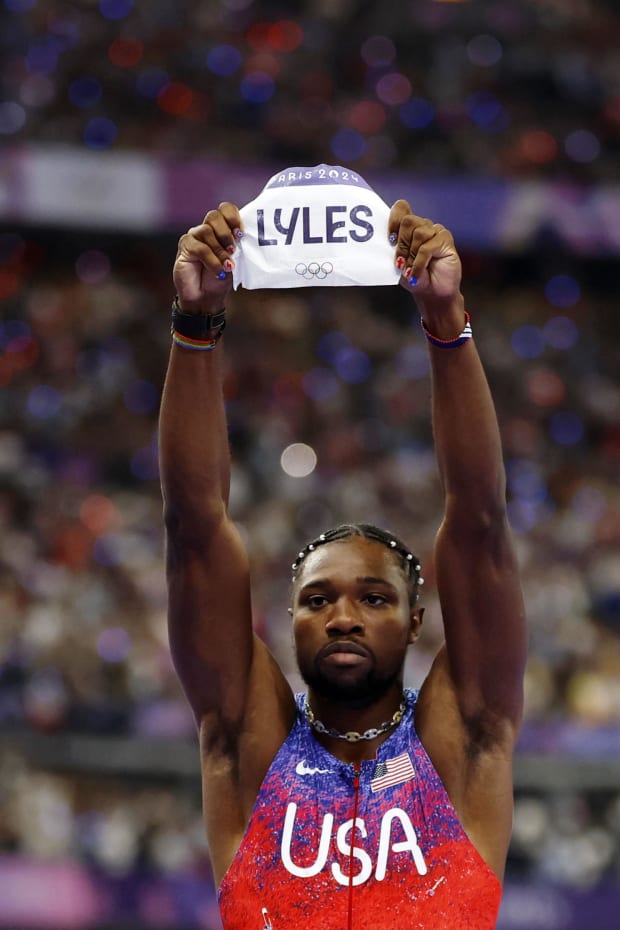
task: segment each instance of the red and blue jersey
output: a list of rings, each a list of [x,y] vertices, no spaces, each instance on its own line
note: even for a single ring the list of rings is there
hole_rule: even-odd
[[[317,742],[303,712],[304,695],[296,696],[298,711],[294,726],[276,756],[262,784],[241,845],[220,886],[218,895],[224,930],[432,930],[494,930],[501,897],[501,883],[465,834],[445,789],[417,735],[413,719],[417,692],[406,690],[406,711],[401,722],[380,747],[374,759],[352,764],[340,761]]]

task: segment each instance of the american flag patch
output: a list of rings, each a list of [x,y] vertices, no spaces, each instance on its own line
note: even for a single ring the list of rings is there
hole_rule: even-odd
[[[397,757],[376,764],[370,784],[372,792],[376,792],[391,786],[401,784],[415,777],[415,771],[408,753],[406,751]]]

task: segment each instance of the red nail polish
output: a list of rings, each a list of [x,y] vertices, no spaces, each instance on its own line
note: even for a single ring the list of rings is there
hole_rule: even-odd
[[[226,259],[223,263],[223,267],[227,272],[231,272],[233,270],[234,266],[234,262],[230,259]]]
[[[404,267],[405,263],[405,260],[403,256],[399,256],[396,260],[396,267],[400,270]]]

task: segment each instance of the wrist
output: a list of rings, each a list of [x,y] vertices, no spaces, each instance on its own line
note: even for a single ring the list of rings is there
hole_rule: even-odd
[[[462,295],[458,294],[455,298],[449,301],[441,301],[417,300],[418,308],[424,327],[440,340],[450,340],[455,338],[463,329],[465,321],[465,303]]]
[[[224,297],[220,296],[214,296],[197,301],[185,300],[176,294],[173,302],[172,309],[187,316],[211,316],[220,312],[224,304]]]
[[[225,308],[221,307],[214,313],[187,313],[181,309],[178,297],[175,296],[172,307],[171,331],[173,342],[181,347],[200,351],[213,349],[223,334],[226,325]]]

